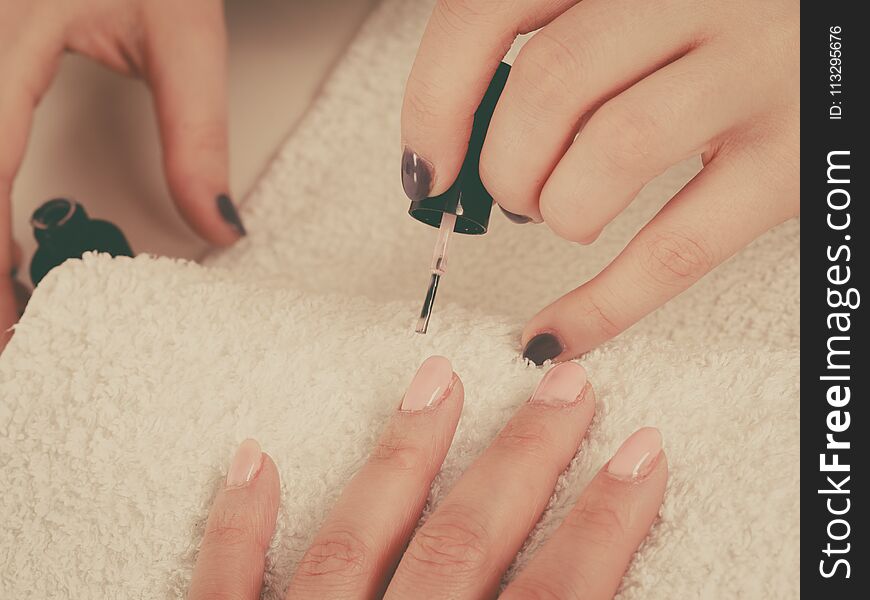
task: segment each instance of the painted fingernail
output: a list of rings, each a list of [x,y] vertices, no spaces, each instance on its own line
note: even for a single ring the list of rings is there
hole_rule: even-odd
[[[513,213],[504,209],[503,207],[499,206],[500,209],[507,219],[516,224],[525,224],[533,221],[533,219],[524,215]]]
[[[608,464],[607,471],[611,474],[621,479],[633,480],[642,478],[650,472],[662,448],[662,436],[658,429],[649,427],[640,429],[630,436],[620,447]]]
[[[453,372],[451,364],[446,358],[439,356],[433,356],[428,358],[421,364],[405,394],[401,406],[401,410],[408,411],[417,411],[431,406],[435,404],[446,395],[453,380]]]
[[[224,221],[228,224],[241,236],[245,236],[247,233],[235,206],[229,195],[222,194],[216,197],[216,202],[219,213]]]
[[[403,153],[402,162],[402,182],[404,190],[408,198],[413,201],[421,200],[429,196],[433,178],[433,171],[431,163],[427,161],[408,148],[405,148]]]
[[[226,487],[230,488],[243,486],[252,480],[258,473],[262,464],[262,452],[258,443],[252,439],[246,439],[241,443],[236,452],[229,468],[226,479]]]
[[[545,374],[528,402],[535,404],[542,404],[554,406],[569,404],[576,402],[582,395],[587,382],[586,370],[579,364],[572,362],[566,362],[553,367]]]
[[[550,333],[540,333],[532,338],[526,345],[522,356],[539,367],[545,362],[558,356],[563,352],[563,348],[558,338],[554,335]]]

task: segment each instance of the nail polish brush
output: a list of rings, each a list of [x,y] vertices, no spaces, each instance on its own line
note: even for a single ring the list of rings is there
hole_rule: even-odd
[[[472,235],[482,235],[487,231],[493,199],[480,179],[479,170],[480,154],[493,113],[510,71],[510,65],[501,61],[475,113],[466,155],[457,178],[448,190],[440,195],[410,202],[409,212],[411,216],[421,222],[439,229],[430,269],[431,276],[421,313],[415,329],[417,333],[426,334],[440,280],[446,271],[448,243],[451,232]]]

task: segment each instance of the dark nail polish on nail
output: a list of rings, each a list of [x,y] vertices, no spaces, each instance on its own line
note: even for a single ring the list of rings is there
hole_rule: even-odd
[[[533,337],[526,346],[523,353],[523,357],[540,367],[545,361],[553,359],[562,353],[563,349],[560,342],[553,334],[547,333],[542,333]]]
[[[234,204],[228,195],[222,194],[216,198],[217,208],[223,220],[229,224],[239,235],[246,236],[246,231]]]
[[[407,148],[404,151],[402,159],[402,182],[404,190],[409,199],[413,201],[419,201],[429,196],[432,182],[432,165],[411,150]]]
[[[506,210],[500,206],[499,208],[505,216],[507,218],[512,222],[518,224],[525,224],[531,222],[532,220],[531,218],[524,215],[517,214],[510,212]]]

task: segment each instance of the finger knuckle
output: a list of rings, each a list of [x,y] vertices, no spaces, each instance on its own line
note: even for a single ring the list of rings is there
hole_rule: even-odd
[[[424,448],[405,437],[397,435],[387,434],[378,441],[371,455],[370,459],[373,464],[382,466],[390,470],[399,471],[416,471],[427,468],[430,461],[428,453]]]
[[[250,530],[250,521],[244,514],[234,511],[228,511],[219,515],[213,522],[209,522],[203,543],[209,545],[226,548],[247,544],[253,539]]]
[[[227,129],[223,122],[211,121],[190,128],[189,135],[191,142],[193,151],[199,153],[210,153],[223,151],[228,142],[228,136]]]
[[[553,447],[553,438],[549,427],[540,421],[533,419],[513,419],[501,430],[494,443],[494,447],[513,453],[519,453],[539,458],[545,458],[550,454]]]
[[[178,120],[168,126],[165,135],[167,139],[166,150],[168,160],[181,166],[186,167],[185,171],[196,169],[204,156],[209,156],[216,152],[223,152],[227,145],[228,135],[224,123],[220,121],[209,121],[193,123]]]
[[[552,173],[541,191],[539,204],[542,217],[553,232],[564,239],[581,244],[588,244],[598,237],[606,223],[602,223],[597,207],[600,203],[596,194],[591,194],[589,189],[575,173],[564,169],[558,169]]]
[[[649,176],[655,174],[651,170],[653,150],[656,146],[661,130],[659,120],[650,112],[641,107],[628,106],[624,103],[601,107],[598,112],[597,118],[593,118],[585,133],[595,137],[595,146],[599,149],[597,154],[606,174],[623,177],[628,173],[636,173],[643,176]]]
[[[598,501],[585,502],[581,501],[568,516],[565,522],[568,527],[574,530],[576,535],[583,544],[598,548],[607,548],[625,538],[628,527],[619,502],[612,502],[606,498]]]
[[[574,102],[576,97],[575,82],[586,60],[580,48],[563,40],[556,34],[544,29],[532,38],[518,55],[513,71],[523,84],[522,89],[525,93],[520,97],[521,105],[533,114],[557,110],[570,102]]]
[[[425,129],[431,129],[438,126],[440,119],[440,113],[436,110],[439,94],[432,88],[430,83],[423,80],[412,73],[409,79],[404,98],[403,111],[403,116],[406,123],[412,123],[418,127]]]
[[[321,578],[326,576],[353,577],[364,571],[368,555],[367,545],[356,535],[347,530],[338,529],[333,531],[320,534],[313,544],[306,552],[297,569],[297,577],[308,578]]]
[[[590,324],[595,329],[599,331],[604,337],[608,339],[617,335],[624,330],[623,320],[613,307],[611,302],[607,302],[602,296],[593,294],[586,294],[579,301],[576,310],[577,316],[583,321]]]
[[[471,576],[485,563],[489,542],[486,530],[474,516],[473,512],[462,507],[442,509],[432,520],[423,526],[411,542],[406,557],[409,561],[408,566],[412,570],[430,575],[450,577]]]
[[[504,2],[497,0],[439,0],[433,15],[433,21],[444,31],[448,33],[465,32],[490,23],[494,22],[500,14],[504,14],[505,10]]]
[[[657,233],[648,240],[641,254],[642,265],[645,272],[658,284],[681,287],[698,279],[714,266],[713,254],[698,236],[676,231]]]
[[[526,577],[514,581],[507,589],[504,595],[500,597],[500,600],[571,600],[578,597],[572,590],[558,584],[554,581],[537,577]]]

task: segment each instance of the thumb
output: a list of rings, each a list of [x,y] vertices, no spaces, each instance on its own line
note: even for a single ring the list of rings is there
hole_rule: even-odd
[[[222,4],[216,0],[194,0],[183,2],[162,2],[151,4],[155,9],[145,11],[145,76],[152,90],[162,139],[164,166],[169,187],[182,216],[199,235],[213,244],[230,245],[246,232],[229,194],[226,89],[226,39]]]
[[[265,561],[265,554],[274,531],[279,501],[279,477],[275,465],[269,456],[263,453],[255,440],[247,439],[240,445],[231,463],[224,487],[218,492],[210,512],[194,570],[188,600],[203,600],[213,598],[237,598],[241,600],[254,600],[260,597]]]

